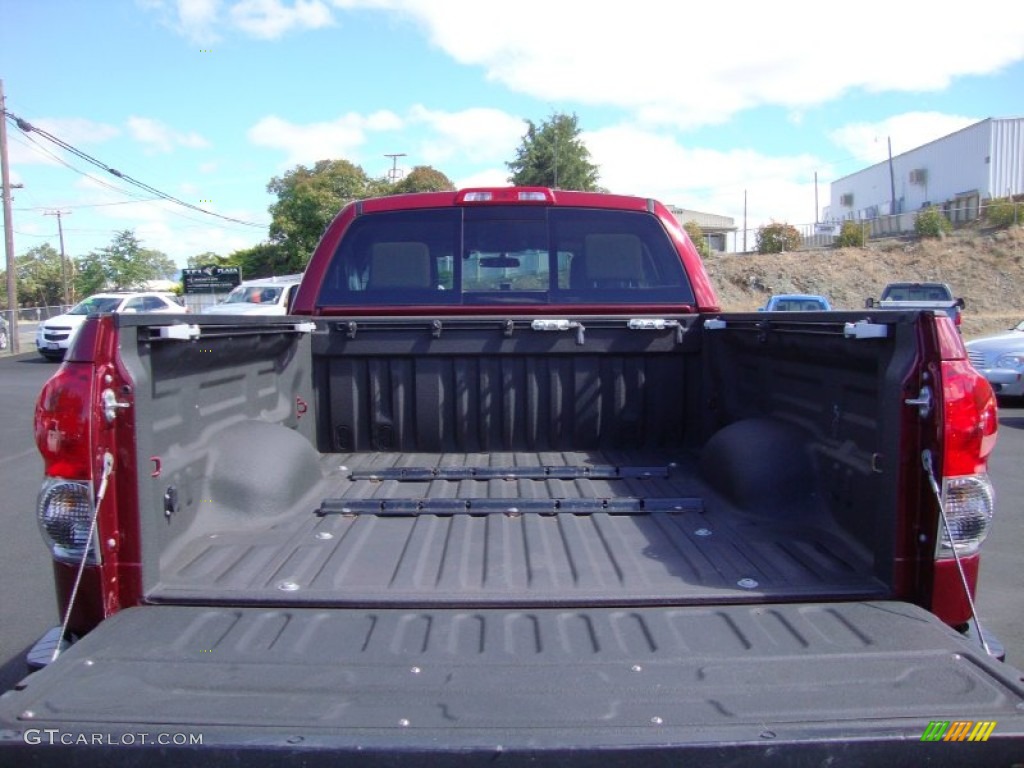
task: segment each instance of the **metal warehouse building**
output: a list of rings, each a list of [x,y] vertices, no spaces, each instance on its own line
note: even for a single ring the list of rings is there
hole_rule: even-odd
[[[980,206],[990,199],[1024,194],[1024,118],[988,118],[951,134],[872,166],[834,181],[831,185],[830,205],[825,212],[826,221],[841,221],[847,219],[876,220],[873,234],[912,229],[914,212],[934,204],[941,207],[953,223],[977,219]]]
[[[736,227],[733,218],[721,215],[700,212],[683,208],[677,206],[669,205],[669,210],[681,225],[685,226],[688,222],[692,221],[698,224],[703,232],[705,241],[712,250],[722,252],[727,251],[727,234],[736,232]]]

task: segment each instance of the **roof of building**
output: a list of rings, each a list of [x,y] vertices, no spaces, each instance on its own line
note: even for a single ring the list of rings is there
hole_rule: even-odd
[[[669,210],[682,225],[692,221],[696,222],[704,231],[733,231],[737,229],[733,217],[695,211],[675,206],[668,206]]]

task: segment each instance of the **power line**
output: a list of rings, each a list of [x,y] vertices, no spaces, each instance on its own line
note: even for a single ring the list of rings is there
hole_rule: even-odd
[[[78,157],[124,181],[162,199],[195,211],[224,220],[243,225],[263,229],[265,225],[255,223],[216,213],[184,201],[130,176],[110,166],[56,137],[44,130],[37,127],[8,111],[4,109],[4,115],[14,123],[23,134],[35,133]]]

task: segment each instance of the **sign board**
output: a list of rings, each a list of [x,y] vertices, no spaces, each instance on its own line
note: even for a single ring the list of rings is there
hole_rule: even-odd
[[[241,281],[241,267],[227,267],[205,266],[197,268],[186,268],[182,270],[183,289],[185,294],[226,292],[239,285]]]

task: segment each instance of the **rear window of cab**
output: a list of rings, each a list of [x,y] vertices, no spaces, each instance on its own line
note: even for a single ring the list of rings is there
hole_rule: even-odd
[[[330,263],[317,302],[320,307],[536,304],[692,304],[693,292],[672,241],[656,217],[640,212],[529,206],[489,206],[485,208],[453,208],[397,211],[362,215],[349,226]]]

